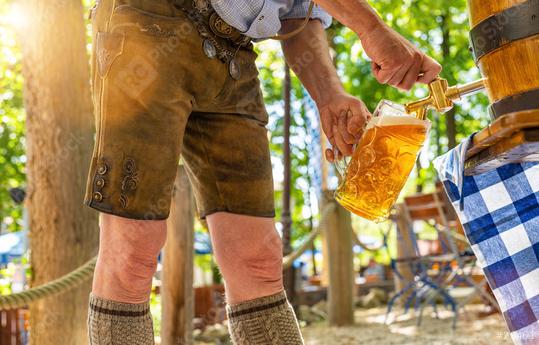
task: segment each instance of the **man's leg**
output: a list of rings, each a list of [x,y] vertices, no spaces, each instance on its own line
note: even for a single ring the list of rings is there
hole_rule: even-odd
[[[166,221],[141,221],[118,217],[106,214],[101,214],[100,231],[100,245],[98,261],[96,266],[90,303],[89,320],[90,345],[149,345],[154,343],[152,320],[149,310],[149,300],[153,275],[157,266],[157,257],[166,239]]]
[[[287,300],[283,289],[282,272],[282,245],[281,240],[275,228],[273,219],[269,218],[255,217],[221,212],[208,215],[207,219],[211,234],[215,257],[224,278],[228,305],[227,310],[231,337],[236,345],[292,345],[303,344],[303,342],[294,312]]]

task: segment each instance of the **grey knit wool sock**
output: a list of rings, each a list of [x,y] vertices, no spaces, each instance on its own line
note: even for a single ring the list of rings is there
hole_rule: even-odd
[[[281,292],[277,294],[245,302],[235,305],[227,306],[227,313],[229,321],[229,328],[232,340],[235,345],[302,345],[303,341],[293,309],[287,300],[285,292]]]
[[[91,294],[90,298],[88,324],[89,330],[90,345],[154,345],[154,336],[152,319],[149,308],[149,303],[135,304],[122,303],[102,299]]]

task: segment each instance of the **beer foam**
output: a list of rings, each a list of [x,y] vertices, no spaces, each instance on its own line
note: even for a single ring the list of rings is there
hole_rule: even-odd
[[[431,125],[430,121],[418,119],[412,116],[406,115],[399,116],[395,115],[382,115],[384,116],[373,117],[367,125],[367,130],[375,126],[381,127],[386,126],[412,125],[422,126],[428,129]]]

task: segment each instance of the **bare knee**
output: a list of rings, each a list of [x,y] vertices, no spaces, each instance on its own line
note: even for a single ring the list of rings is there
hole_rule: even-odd
[[[254,243],[237,246],[231,245],[226,254],[220,255],[219,263],[223,269],[232,268],[240,268],[240,271],[247,275],[253,280],[259,281],[262,283],[270,281],[280,277],[282,272],[281,269],[282,262],[281,245],[275,245],[276,240],[273,244],[261,243]]]
[[[236,303],[276,293],[282,291],[282,241],[274,228],[273,221],[254,218],[250,224],[248,219],[233,224],[225,222],[213,222],[209,219],[214,249],[214,254],[226,284],[228,299],[230,303]],[[243,217],[236,215],[232,217]]]
[[[101,218],[100,249],[93,289],[95,294],[101,297],[129,303],[139,303],[147,300],[151,289],[152,278],[157,266],[157,257],[166,239],[166,221],[144,221],[127,219],[103,214]]]

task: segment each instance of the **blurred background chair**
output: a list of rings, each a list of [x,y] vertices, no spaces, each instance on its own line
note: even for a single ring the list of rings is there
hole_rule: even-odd
[[[437,185],[435,192],[415,195],[406,197],[402,203],[397,205],[394,220],[397,225],[397,257],[391,259],[391,265],[397,280],[396,294],[389,300],[386,319],[388,319],[394,305],[400,299],[404,305],[405,314],[412,307],[419,312],[418,325],[420,325],[425,307],[431,305],[437,316],[437,303],[441,302],[454,313],[453,328],[456,324],[459,309],[471,301],[475,297],[479,296],[496,306],[495,300],[485,289],[486,281],[476,266],[476,260],[466,239],[461,225],[441,185]]]

